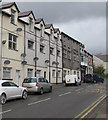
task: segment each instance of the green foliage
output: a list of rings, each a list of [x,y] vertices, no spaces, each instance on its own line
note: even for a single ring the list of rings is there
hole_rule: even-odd
[[[105,74],[105,68],[101,65],[99,66],[94,66],[94,73],[96,73],[105,78],[106,77],[108,77],[108,74]]]

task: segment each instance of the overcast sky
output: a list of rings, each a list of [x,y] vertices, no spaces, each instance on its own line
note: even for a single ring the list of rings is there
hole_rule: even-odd
[[[18,6],[21,11],[25,11],[32,10],[37,18],[43,18],[45,22],[45,23],[52,24],[59,29],[72,37],[83,43],[88,51],[93,54],[101,53],[105,53],[106,51],[106,3],[104,2],[39,2],[17,2],[17,4]]]

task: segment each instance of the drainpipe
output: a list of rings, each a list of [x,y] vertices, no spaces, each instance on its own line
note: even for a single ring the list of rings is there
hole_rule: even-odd
[[[58,84],[58,64],[57,66],[58,60],[57,52],[58,48],[58,41],[59,35],[57,33],[57,37],[56,46],[56,84]]]
[[[1,31],[1,36],[0,40],[1,38],[0,43],[0,80],[2,80],[2,37],[3,29],[2,31],[3,23],[3,15],[1,10],[0,15],[1,13],[1,27],[0,25]]]
[[[36,32],[36,28],[35,31],[35,78],[37,75],[36,71],[37,69],[36,70],[37,63],[37,57],[36,59],[37,55],[37,41]]]
[[[51,34],[49,37],[49,84],[51,82],[50,78],[51,80],[50,72],[51,74],[50,69],[50,62],[51,64],[50,57],[50,46]]]
[[[26,54],[26,36],[25,25],[24,26],[24,54]],[[25,60],[25,57],[23,57],[23,60]]]
[[[61,40],[62,50],[62,84],[63,82],[63,77],[64,73],[63,72],[64,72],[63,69],[64,65],[63,64],[64,60],[63,62],[63,45],[62,34],[61,36]]]

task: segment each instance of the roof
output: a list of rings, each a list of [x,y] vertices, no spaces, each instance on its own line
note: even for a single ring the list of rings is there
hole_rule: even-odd
[[[59,28],[54,28],[54,33],[57,33],[59,30],[59,34],[60,32]]]
[[[52,26],[54,25],[51,24],[46,24],[45,27],[45,29],[48,29]]]
[[[34,15],[32,11],[26,11],[24,12],[20,12],[18,16],[19,18],[29,16],[31,14],[33,14],[34,19],[36,20]]]
[[[108,62],[108,55],[102,54],[96,54],[98,55],[94,55],[105,62]]]
[[[74,41],[80,44],[81,44],[81,43],[68,35],[66,33],[62,32],[61,31],[61,36],[62,34]]]
[[[42,20],[45,26],[45,24],[43,18],[39,18],[35,20],[37,21],[34,23],[39,24]]]
[[[20,11],[17,6],[15,2],[10,2],[12,3],[8,3],[0,5],[0,9],[4,9],[12,7],[14,4],[15,6],[19,13]]]
[[[91,56],[92,57],[94,56],[86,50],[84,50],[84,52]]]

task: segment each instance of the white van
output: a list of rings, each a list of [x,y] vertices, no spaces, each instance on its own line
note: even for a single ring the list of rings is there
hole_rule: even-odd
[[[64,84],[65,86],[74,84],[75,85],[81,85],[81,79],[76,75],[66,75],[64,82]]]

